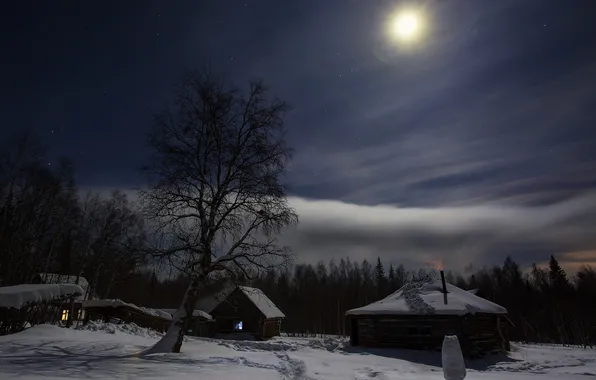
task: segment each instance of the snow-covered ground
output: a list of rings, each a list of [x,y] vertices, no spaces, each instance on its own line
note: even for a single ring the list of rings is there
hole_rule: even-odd
[[[36,326],[17,334],[0,337],[0,379],[129,379],[133,378],[152,379],[228,379],[257,380],[280,379],[295,380],[396,379],[443,379],[440,353],[433,353],[399,350],[365,350],[352,348],[340,338],[311,339],[282,337],[265,342],[259,342],[188,338],[183,346],[181,354],[156,355],[144,358],[134,355],[153,343],[160,337],[137,326],[98,325],[79,330],[66,329],[48,325]],[[467,363],[468,373],[466,379],[503,380],[541,379],[548,380],[582,379],[586,376],[596,376],[596,350],[547,346],[516,345],[515,350],[509,357],[490,358]]]

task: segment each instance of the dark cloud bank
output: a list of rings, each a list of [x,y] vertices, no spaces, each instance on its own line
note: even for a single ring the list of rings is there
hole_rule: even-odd
[[[425,208],[357,205],[338,201],[318,201],[292,197],[291,201],[302,221],[296,229],[285,234],[283,241],[292,246],[300,261],[309,262],[349,256],[354,259],[367,258],[371,260],[378,256],[386,262],[402,263],[408,266],[420,266],[431,260],[443,260],[447,268],[459,270],[470,263],[477,267],[500,263],[508,254],[523,265],[545,262],[549,254],[557,254],[562,261],[596,263],[596,252],[590,252],[594,247],[594,228],[596,224],[596,193],[591,193],[554,204],[539,206],[523,206],[499,205]]]

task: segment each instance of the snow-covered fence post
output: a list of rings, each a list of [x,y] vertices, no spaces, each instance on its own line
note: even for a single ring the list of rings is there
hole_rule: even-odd
[[[466,376],[466,368],[458,338],[456,335],[445,335],[442,347],[442,366],[445,380],[463,380]]]

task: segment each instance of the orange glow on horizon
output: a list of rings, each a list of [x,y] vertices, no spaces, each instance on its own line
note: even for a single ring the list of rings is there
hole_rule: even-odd
[[[432,265],[435,270],[439,271],[443,271],[444,267],[442,262],[441,260],[438,260],[434,261],[427,261],[428,264]]]

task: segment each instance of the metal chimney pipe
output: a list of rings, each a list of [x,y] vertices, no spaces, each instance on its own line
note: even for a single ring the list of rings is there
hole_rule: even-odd
[[[441,278],[443,291],[444,297],[444,303],[446,306],[448,302],[447,299],[447,292],[445,279],[444,272],[445,271],[441,270],[440,271]]]

